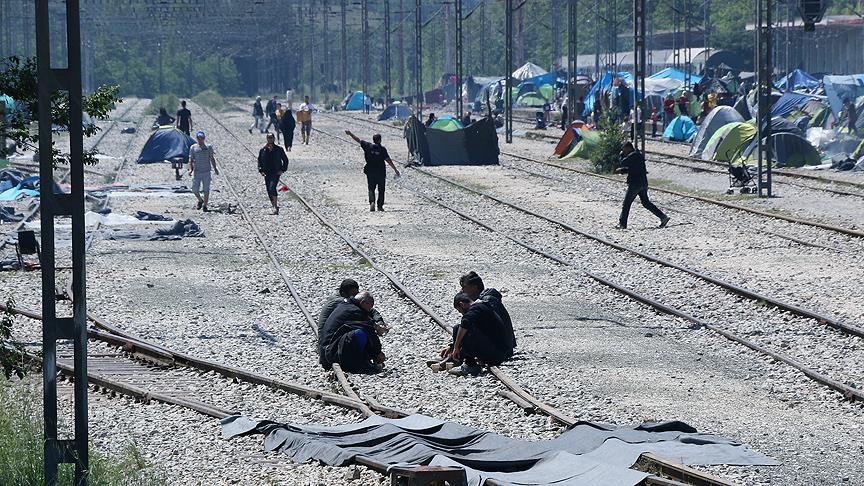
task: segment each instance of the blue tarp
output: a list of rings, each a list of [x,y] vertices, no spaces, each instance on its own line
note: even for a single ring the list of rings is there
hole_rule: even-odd
[[[13,201],[22,196],[39,197],[39,176],[31,176],[25,178],[13,187],[10,188],[0,193],[0,201]]]
[[[775,87],[786,90],[792,90],[800,88],[812,89],[817,87],[822,83],[819,79],[800,69],[796,69],[775,84]]]
[[[823,82],[832,113],[838,120],[842,111],[843,100],[849,99],[853,101],[858,97],[864,95],[864,74],[855,74],[857,75],[825,76]]]
[[[800,109],[808,101],[812,99],[819,99],[818,97],[810,95],[790,91],[785,93],[776,101],[772,107],[771,112],[771,117],[780,116],[784,116],[797,109]]]
[[[688,141],[692,139],[698,131],[692,119],[686,116],[679,116],[674,118],[670,124],[666,128],[663,133],[663,139],[681,141]]]
[[[196,142],[184,133],[172,127],[158,130],[151,135],[142,150],[137,160],[137,163],[147,163],[160,162],[177,158],[188,158],[189,152],[189,148]]]
[[[530,83],[538,87],[547,84],[555,86],[557,78],[555,72],[550,72],[545,74],[525,79],[520,83],[519,87],[527,83]]]
[[[666,68],[648,77],[654,79],[662,79],[669,78],[676,79],[681,81],[685,81],[685,74],[684,72],[674,68]],[[690,78],[692,83],[698,83],[702,80],[701,76],[695,74],[691,74]]]
[[[585,109],[582,114],[584,116],[592,112],[596,91],[607,89],[612,85],[613,76],[612,72],[606,71],[599,80],[594,83],[584,98],[585,104]],[[628,86],[632,88],[632,74],[628,72],[619,72],[618,77],[626,81],[627,81]]]
[[[411,116],[412,112],[410,108],[405,105],[401,104],[391,104],[376,118],[380,121],[387,120],[396,119],[400,120],[407,119]]]
[[[362,110],[364,107],[364,93],[361,91],[355,91],[346,98],[343,103],[343,108],[346,110]]]

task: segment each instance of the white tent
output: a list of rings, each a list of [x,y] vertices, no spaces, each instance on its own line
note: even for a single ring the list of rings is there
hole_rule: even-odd
[[[524,65],[517,69],[512,73],[512,77],[517,79],[522,80],[542,75],[548,72],[539,66],[530,62],[526,62]]]

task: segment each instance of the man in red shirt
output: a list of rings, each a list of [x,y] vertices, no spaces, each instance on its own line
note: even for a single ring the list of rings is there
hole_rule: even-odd
[[[664,129],[670,123],[675,116],[674,107],[675,109],[675,102],[671,93],[663,100],[664,124]]]
[[[681,116],[690,116],[688,107],[689,103],[689,98],[686,91],[681,93],[681,95],[678,99],[678,108]]]

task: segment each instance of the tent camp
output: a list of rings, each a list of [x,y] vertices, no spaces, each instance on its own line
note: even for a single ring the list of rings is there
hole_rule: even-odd
[[[512,73],[512,77],[520,81],[525,80],[546,74],[548,72],[536,64],[530,62],[526,62],[525,64],[517,69]]]
[[[407,120],[412,114],[412,110],[407,105],[399,103],[395,103],[390,105],[378,116],[377,120],[380,121],[396,119],[397,120]]]
[[[774,158],[774,165],[777,167],[801,167],[805,165],[817,165],[821,163],[821,159],[817,150],[803,137],[793,133],[781,132],[779,133],[773,133],[770,137],[770,144]],[[755,137],[748,147],[743,152],[744,157],[755,160],[757,145]]]
[[[180,158],[188,159],[189,149],[196,142],[190,137],[174,127],[155,130],[145,144],[137,160],[137,163],[149,163],[160,162]]]
[[[463,129],[464,128],[461,122],[450,115],[443,115],[435,120],[428,128],[442,131],[451,132]]]
[[[789,91],[785,93],[775,102],[771,108],[771,115],[775,117],[778,116],[784,116],[796,110],[799,110],[803,108],[805,104],[812,100],[818,100],[824,97],[818,97],[814,95],[804,94]]]
[[[668,124],[663,133],[663,140],[685,141],[689,141],[696,135],[697,131],[695,124],[689,116],[677,116]]]
[[[575,144],[582,137],[578,130],[584,127],[585,123],[581,121],[574,121],[564,133],[553,151],[554,155],[560,158],[570,152]]]
[[[685,72],[671,67],[662,70],[650,76],[649,79],[675,79],[684,82],[686,77]],[[702,80],[701,76],[695,74],[691,74],[690,77],[691,83],[698,83]]]
[[[609,71],[606,71],[592,86],[584,98],[585,106],[584,112],[580,115],[584,116],[592,112],[594,103],[595,95],[598,91],[606,90],[612,85],[613,79],[616,75]],[[617,74],[617,77],[627,82],[632,92],[632,75],[630,72],[622,71]]]
[[[800,69],[795,69],[784,77],[774,85],[779,89],[785,90],[806,89],[811,89],[819,87],[822,84],[820,80],[806,72]]]
[[[717,130],[709,140],[705,148],[702,153],[702,159],[729,162],[739,157],[742,152],[753,139],[756,135],[757,131],[755,125],[745,122],[736,122],[725,125]]]
[[[842,110],[843,101],[847,99],[855,101],[858,97],[864,96],[864,74],[857,74],[846,76],[824,76],[823,82],[830,107],[835,118],[839,120]]]
[[[723,126],[735,122],[744,122],[743,118],[734,108],[726,106],[717,106],[706,117],[703,121],[695,138],[689,154],[692,157],[701,157],[702,153],[713,134]]]
[[[404,131],[408,149],[415,161],[425,166],[450,165],[497,165],[499,152],[497,135],[493,120],[489,118],[481,118],[467,127],[451,131],[427,128],[413,114],[406,123]]]
[[[342,105],[344,110],[362,110],[364,107],[364,93],[361,91],[354,91],[346,97],[343,101]]]

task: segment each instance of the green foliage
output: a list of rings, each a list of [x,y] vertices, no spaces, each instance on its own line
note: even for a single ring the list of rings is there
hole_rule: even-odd
[[[145,112],[146,115],[156,115],[159,113],[159,109],[164,107],[171,116],[179,109],[180,101],[178,97],[172,93],[161,94],[154,97],[149,104]]]
[[[211,89],[199,93],[192,98],[194,102],[207,108],[213,111],[222,111],[225,106],[225,100],[219,93]]]
[[[14,382],[0,378],[0,479],[3,486],[35,486],[44,484],[43,469],[43,431],[42,400],[38,389],[41,381],[28,378],[22,381]],[[114,456],[106,456],[91,449],[89,458],[90,472],[88,484],[96,486],[163,485],[167,483],[161,475],[149,468],[138,449],[133,445],[128,445],[121,453]],[[70,466],[60,466],[58,485],[74,485],[74,469]]]
[[[8,379],[13,376],[21,378],[25,376],[29,371],[29,365],[23,358],[23,345],[12,340],[12,331],[16,316],[14,315],[15,302],[13,298],[9,297],[6,303],[6,308],[0,318],[0,364],[3,370],[3,376]]]
[[[23,113],[17,113],[10,122],[0,125],[1,136],[11,139],[21,148],[38,149],[39,133],[31,130],[31,122],[39,119],[39,97],[37,75],[37,67],[35,58],[23,60],[14,56],[0,61],[0,92],[5,94],[22,103],[25,108]],[[109,111],[122,99],[117,97],[120,88],[115,85],[98,86],[96,91],[84,97],[82,103],[83,110],[94,120],[107,120]],[[70,125],[68,92],[56,91],[51,96],[51,115],[54,126],[66,127]],[[69,163],[69,154],[62,153],[55,147],[52,151],[52,157],[55,165]],[[95,149],[84,152],[84,163],[90,165],[97,164]],[[84,137],[94,136],[100,129],[94,124],[84,124]]]
[[[618,158],[623,144],[626,139],[624,131],[614,118],[611,111],[605,109],[598,124],[599,132],[599,139],[597,144],[591,151],[589,156],[593,166],[593,170],[598,173],[611,173],[614,169],[618,162]]]

